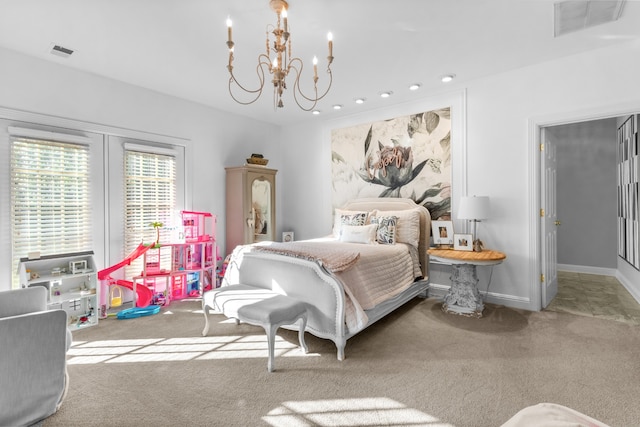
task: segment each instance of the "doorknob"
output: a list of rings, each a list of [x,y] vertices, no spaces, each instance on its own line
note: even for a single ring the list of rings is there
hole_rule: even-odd
[[[557,226],[560,226],[561,225],[561,221],[557,220],[555,222],[554,220],[554,224]]]

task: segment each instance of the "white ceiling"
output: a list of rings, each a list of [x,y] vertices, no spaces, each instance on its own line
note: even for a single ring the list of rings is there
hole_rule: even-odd
[[[554,38],[554,0],[542,0],[289,0],[289,22],[294,56],[301,56],[307,65],[302,81],[311,79],[311,58],[317,54],[319,61],[320,89],[327,81],[323,68],[327,51],[326,32],[331,31],[334,36],[333,88],[319,106],[323,118],[331,118],[419,98],[429,91],[449,89],[439,79],[444,74],[453,73],[458,76],[452,85],[462,85],[469,80],[613,44],[640,39],[640,1],[626,1],[619,20]],[[317,118],[297,108],[289,92],[284,99],[285,107],[274,112],[271,88],[254,104],[245,107],[232,101],[228,93],[226,18],[232,17],[235,46],[235,71],[245,86],[255,88],[257,55],[265,51],[266,24],[275,24],[275,15],[264,0],[0,0],[0,46],[53,62],[264,121],[283,125]],[[49,53],[54,43],[76,51],[70,58],[62,58]],[[420,81],[422,89],[415,92],[408,91],[408,85]],[[379,91],[394,91],[392,98],[380,100]],[[365,105],[357,105],[352,101],[359,96],[367,98]],[[344,104],[342,111],[332,111],[332,104]]]

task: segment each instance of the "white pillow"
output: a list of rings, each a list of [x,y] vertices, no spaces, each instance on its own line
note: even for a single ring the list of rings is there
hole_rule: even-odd
[[[370,215],[384,217],[394,216],[398,217],[395,232],[396,242],[410,244],[417,248],[419,244],[420,234],[420,212],[418,208],[413,208],[415,209],[391,211],[376,210]]]
[[[352,223],[348,223],[348,225],[365,225],[367,222],[369,212],[365,211],[360,211],[346,210],[337,208],[335,209],[334,218],[333,233],[334,237],[339,238],[341,229],[343,225],[342,216],[345,215],[355,216],[353,215],[359,216],[360,219],[364,218],[364,220],[358,221],[357,224]]]
[[[376,242],[376,237],[377,225],[373,224],[368,225],[358,226],[347,225],[343,225],[341,230],[340,241],[343,242],[358,243],[371,244]]]

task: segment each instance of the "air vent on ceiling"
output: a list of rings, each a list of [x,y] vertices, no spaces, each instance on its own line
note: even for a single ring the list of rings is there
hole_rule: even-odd
[[[593,1],[579,0],[573,0],[569,1],[562,1],[554,3],[554,35],[555,37],[605,23],[617,20],[621,15],[625,0],[597,0]]]
[[[51,48],[50,53],[61,57],[66,58],[70,57],[74,52],[74,50],[58,45],[53,45]]]

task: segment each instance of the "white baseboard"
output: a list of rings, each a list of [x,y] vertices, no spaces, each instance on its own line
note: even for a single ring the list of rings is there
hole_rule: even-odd
[[[574,265],[562,264],[558,264],[557,267],[558,271],[572,272],[590,274],[602,275],[615,277],[617,273],[617,269],[597,267],[586,266]]]
[[[532,311],[537,311],[533,308],[529,298],[519,297],[511,295],[479,291],[483,298],[483,301],[498,305],[503,305],[510,308],[514,308]],[[448,293],[450,286],[440,284],[430,283],[429,293],[429,297],[441,299]]]
[[[596,267],[558,264],[556,268],[560,271],[581,273],[590,274],[594,274],[615,277],[633,297],[640,305],[640,285],[634,284],[628,279],[617,269],[602,268]]]
[[[615,276],[639,304],[640,304],[640,289],[638,284],[633,284],[625,277],[619,272],[617,272]]]

